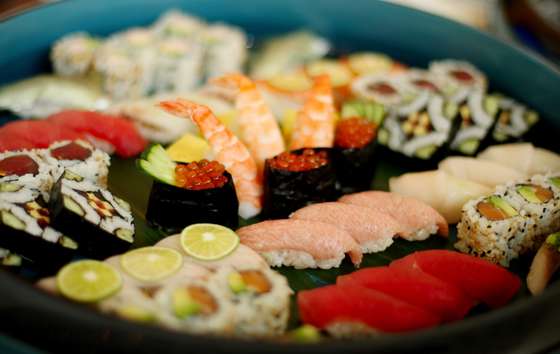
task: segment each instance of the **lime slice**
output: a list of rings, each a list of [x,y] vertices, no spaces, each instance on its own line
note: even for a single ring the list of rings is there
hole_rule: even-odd
[[[57,285],[60,292],[69,299],[80,302],[93,302],[101,300],[113,294],[120,289],[122,282],[121,277],[117,270],[108,264],[99,261],[89,260],[83,260],[68,264],[61,269],[57,275]]]
[[[154,281],[162,279],[176,272],[183,265],[183,256],[175,250],[169,248],[159,247],[145,247],[127,252],[120,257],[120,263],[123,269],[129,274],[135,278],[144,281]]]
[[[181,232],[181,245],[187,254],[195,258],[203,260],[215,260],[224,257],[232,252],[236,248],[239,243],[239,237],[229,228],[220,225],[203,223],[201,224],[194,224],[187,227]]]
[[[207,157],[210,152],[210,146],[205,140],[188,132],[166,149],[168,155],[173,161],[182,162],[188,162],[197,161]]]

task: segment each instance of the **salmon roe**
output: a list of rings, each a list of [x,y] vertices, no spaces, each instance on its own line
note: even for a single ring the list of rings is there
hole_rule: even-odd
[[[327,151],[316,151],[312,149],[305,149],[299,154],[291,152],[284,152],[269,160],[270,168],[286,170],[294,172],[308,171],[314,169],[324,166],[328,163]]]
[[[358,117],[350,117],[352,118],[345,119],[339,122],[337,126],[335,138],[335,145],[342,148],[361,148],[367,145],[375,138],[376,132],[376,125],[364,118]]]
[[[225,167],[220,163],[216,161],[209,161],[204,159],[197,162],[192,162],[185,164],[177,164],[175,171],[175,177],[177,186],[191,190],[202,190],[222,187],[228,182],[228,178],[224,175]]]

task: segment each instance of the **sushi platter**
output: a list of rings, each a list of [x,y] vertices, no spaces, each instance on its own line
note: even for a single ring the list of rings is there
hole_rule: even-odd
[[[48,5],[0,24],[15,40],[29,21],[52,22],[52,11],[75,15],[75,19],[142,6],[136,15],[121,22],[112,12],[105,23],[71,22],[37,38],[29,52],[46,65],[23,63],[0,77],[0,268],[2,331],[50,351],[59,351],[67,340],[82,348],[77,352],[183,352],[186,346],[197,352],[317,352],[416,352],[420,346],[434,352],[540,352],[560,343],[557,298],[560,294],[560,151],[556,137],[560,124],[557,108],[560,73],[527,54],[463,26],[389,3],[362,2],[336,16],[342,5],[328,0],[317,9],[301,3],[310,17],[294,17],[278,28],[257,23],[251,16],[222,1],[210,0],[220,11],[195,2],[187,4],[127,0],[104,8],[103,2],[79,1]],[[428,51],[388,18],[410,19],[419,32],[448,44]],[[294,15],[289,4],[273,1],[260,7],[267,16]],[[361,7],[393,32],[368,31]],[[16,47],[12,57],[0,55],[0,68],[6,68],[23,53]],[[312,13],[333,20],[329,32],[314,22]],[[457,37],[479,51],[455,45]],[[10,42],[0,38],[0,49]]]

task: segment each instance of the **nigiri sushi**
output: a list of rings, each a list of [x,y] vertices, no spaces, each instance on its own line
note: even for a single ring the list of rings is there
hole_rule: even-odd
[[[351,285],[340,286],[336,285],[331,285],[309,290],[298,292],[297,300],[300,316],[303,322],[325,330],[337,337],[350,337],[374,335],[380,332],[401,332],[430,327],[437,325],[441,320],[435,314],[378,291]]]
[[[449,231],[447,222],[444,217],[433,208],[427,204],[417,199],[383,191],[368,191],[343,196],[338,200],[341,202],[365,207],[389,214],[403,226],[400,236],[409,241],[425,240],[432,234],[438,233],[443,236],[447,236]]]
[[[451,224],[456,223],[461,219],[461,208],[467,201],[490,193],[492,188],[464,179],[455,177],[439,170],[428,171],[404,174],[398,177],[394,177],[389,180],[390,191],[397,194],[417,199],[429,205],[436,210]]]
[[[85,139],[84,134],[79,133],[66,126],[62,126],[54,125],[46,121],[18,120],[6,124],[0,127],[0,151],[16,150],[30,148],[46,148],[55,141],[64,140],[68,140]]]
[[[243,227],[236,231],[242,244],[246,245],[262,255],[271,266],[293,266],[298,269],[307,268],[318,268],[327,269],[339,266],[347,252],[355,266],[359,266],[362,259],[362,252],[360,247],[352,237],[345,231],[332,225],[320,222],[289,219],[287,220],[270,220]]]
[[[488,261],[475,257],[447,250],[430,250],[413,253],[390,264],[390,268],[409,269],[418,269],[448,283],[456,286],[473,299],[484,303],[493,308],[501,307],[511,300],[520,288],[521,283],[519,278],[505,269]]]
[[[71,110],[62,112],[48,117],[46,121],[57,127],[65,127],[79,134],[94,138],[92,144],[97,140],[105,141],[111,145],[119,156],[124,157],[131,157],[136,155],[143,151],[147,144],[147,142],[139,133],[135,126],[129,121],[121,117],[104,114],[96,112]]]
[[[337,285],[344,287],[348,285],[361,286],[381,292],[411,304],[427,310],[439,316],[445,321],[451,321],[463,318],[476,303],[468,297],[458,288],[426,273],[418,269],[404,269],[384,267],[374,267],[360,270],[337,278]]]
[[[439,169],[455,177],[468,180],[492,188],[498,185],[524,178],[524,174],[512,168],[491,161],[459,156],[451,156],[442,161],[438,164]]]
[[[560,156],[552,151],[536,147],[529,143],[513,143],[511,144],[506,144],[489,147],[478,155],[477,159],[492,161],[512,168],[528,176],[536,174],[554,173],[560,171]]]
[[[360,246],[363,253],[373,253],[382,251],[389,247],[393,242],[393,237],[399,233],[401,229],[400,225],[394,218],[387,214],[374,210],[359,206],[337,202],[326,202],[310,205],[302,208],[291,214],[290,218],[294,219],[324,222],[343,229],[349,233]]]

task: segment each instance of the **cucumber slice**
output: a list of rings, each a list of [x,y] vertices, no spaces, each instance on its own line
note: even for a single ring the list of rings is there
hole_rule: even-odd
[[[376,103],[368,101],[362,100],[354,100],[345,102],[342,107],[341,114],[343,119],[357,116],[362,117],[367,119],[378,126],[380,126],[383,120],[385,115],[385,111],[383,105]]]
[[[167,184],[174,185],[175,183],[175,170],[176,164],[169,156],[165,150],[161,145],[153,145],[148,148],[143,157],[143,159],[138,160],[138,164],[139,168],[149,175],[157,180]]]

